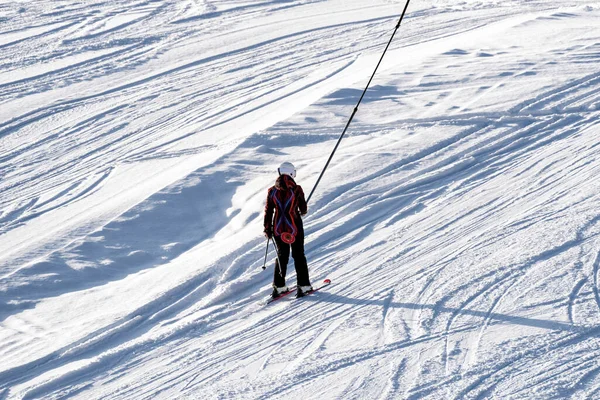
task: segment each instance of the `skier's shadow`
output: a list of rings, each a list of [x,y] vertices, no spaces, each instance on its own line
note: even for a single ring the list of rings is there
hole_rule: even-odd
[[[326,302],[359,306],[375,306],[384,308],[386,311],[391,308],[400,308],[412,310],[430,310],[441,314],[464,315],[469,316],[517,325],[527,326],[549,330],[558,331],[581,332],[596,326],[579,326],[568,323],[527,317],[514,316],[486,311],[481,311],[462,308],[453,308],[429,304],[422,304],[388,301],[388,299],[363,299],[348,297],[330,293],[320,293],[319,299],[307,297],[307,299],[320,302]]]

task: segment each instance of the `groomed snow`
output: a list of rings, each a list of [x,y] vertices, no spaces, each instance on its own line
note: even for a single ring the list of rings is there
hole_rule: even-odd
[[[286,299],[265,307],[272,277],[274,252],[270,253],[267,272],[262,271],[266,240],[261,236],[263,200],[281,162],[292,161],[298,169],[298,181],[309,194],[404,8],[404,1],[312,0],[181,0],[86,2],[40,0],[0,2],[0,346],[0,399],[257,399],[290,397],[337,399],[588,399],[600,397],[600,293],[599,289],[600,249],[600,6],[591,1],[423,1],[411,3],[404,22],[336,156],[308,206],[306,251],[313,285],[328,277],[334,284],[302,300]]]

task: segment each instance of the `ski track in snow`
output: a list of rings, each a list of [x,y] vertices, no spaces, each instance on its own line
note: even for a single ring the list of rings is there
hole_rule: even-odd
[[[308,194],[350,113],[404,3],[394,1],[251,0],[242,3],[228,0],[142,1],[120,0],[99,3],[48,1],[0,4],[0,66],[0,399],[118,398],[277,398],[285,396],[394,399],[597,398],[600,388],[598,363],[600,238],[598,136],[600,113],[600,8],[588,2],[427,2],[411,6],[402,28],[309,208],[306,248],[313,284],[328,276],[334,284],[302,300],[285,299],[265,307],[272,270],[261,271],[266,242],[260,237],[264,196],[279,162],[290,160],[297,165],[299,182]]]

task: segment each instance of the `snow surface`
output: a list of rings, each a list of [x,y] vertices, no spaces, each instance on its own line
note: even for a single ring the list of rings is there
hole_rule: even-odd
[[[349,131],[309,205],[306,251],[313,285],[328,277],[333,285],[303,300],[286,299],[267,306],[274,254],[270,252],[268,272],[263,272],[262,206],[279,162],[292,160],[298,168],[298,181],[309,194],[405,5],[399,0],[208,0],[10,1],[0,4],[0,399],[249,399],[284,398],[369,399],[600,398],[600,181],[600,4],[589,1],[422,1],[411,3],[404,22]]]

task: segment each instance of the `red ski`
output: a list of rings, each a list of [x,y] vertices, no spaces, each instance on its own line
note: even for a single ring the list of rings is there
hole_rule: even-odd
[[[279,294],[277,297],[271,297],[267,300],[266,304],[269,304],[282,298],[285,297],[296,290],[296,286],[290,286],[292,287],[288,287],[288,290]]]
[[[331,284],[331,280],[329,279],[325,279],[321,284],[315,287],[310,291],[306,292],[303,296],[300,297],[304,297],[313,293]]]
[[[282,292],[279,296],[275,297],[272,297],[267,300],[266,304],[269,304],[282,298],[285,297],[296,290],[296,286],[288,287],[288,291],[284,292]],[[314,289],[306,293],[301,297],[304,297],[313,293],[331,284],[331,280],[330,279],[326,279],[319,285],[312,288]]]

